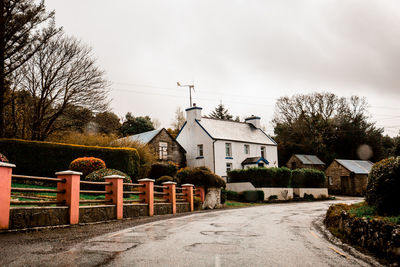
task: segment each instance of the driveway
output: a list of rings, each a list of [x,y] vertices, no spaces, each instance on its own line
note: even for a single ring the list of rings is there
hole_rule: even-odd
[[[342,202],[353,203],[361,199],[348,199],[344,201],[329,201],[267,205],[248,208],[227,210],[210,213],[203,213],[160,221],[153,222],[120,231],[99,236],[78,244],[67,251],[38,258],[43,266],[51,265],[57,266],[231,266],[369,266],[376,263],[372,260],[363,260],[353,253],[350,254],[326,240],[314,225],[320,222],[330,204]]]

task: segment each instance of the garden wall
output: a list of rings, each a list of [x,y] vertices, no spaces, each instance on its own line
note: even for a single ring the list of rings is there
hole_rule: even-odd
[[[241,182],[237,183],[227,183],[226,186],[226,190],[237,192],[241,192],[249,190],[256,190],[252,183],[248,182]]]
[[[366,249],[374,253],[379,257],[384,258],[392,262],[400,262],[400,225],[396,225],[382,220],[374,219],[370,220],[366,218],[359,218],[351,215],[346,211],[341,209],[339,205],[334,205],[329,208],[324,222],[331,232],[338,233],[348,242],[352,244]]]
[[[291,188],[256,188],[256,190],[262,190],[264,193],[264,200],[269,200],[269,197],[274,195],[278,197],[276,198],[279,200],[286,200],[293,199],[293,189]]]
[[[293,193],[301,198],[303,198],[305,193],[306,194],[311,195],[311,193],[314,197],[315,198],[327,198],[328,196],[328,189],[326,188],[293,188]]]

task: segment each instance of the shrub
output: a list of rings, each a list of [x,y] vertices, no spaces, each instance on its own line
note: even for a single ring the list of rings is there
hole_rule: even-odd
[[[114,169],[105,168],[103,169],[97,170],[93,172],[86,176],[84,180],[88,181],[99,182],[103,182],[105,176],[114,175],[119,175],[124,177],[124,183],[131,183],[131,177],[125,173]]]
[[[234,191],[226,190],[227,195],[227,199],[229,200],[233,200],[238,201],[240,200],[239,193]]]
[[[151,165],[151,168],[149,174],[149,178],[157,180],[155,179],[157,179],[163,176],[169,176],[173,177],[176,175],[177,171],[177,166],[173,163],[166,163],[168,164],[162,163],[155,163]]]
[[[226,202],[227,198],[227,191],[224,189],[222,189],[221,192],[221,196],[220,200],[221,204],[224,204]]]
[[[315,199],[313,195],[314,194],[310,194],[304,193],[303,199],[308,200],[314,200]]]
[[[82,172],[83,173],[83,177],[85,177],[89,174],[97,170],[106,168],[106,165],[104,161],[98,158],[90,157],[82,157],[74,160],[70,163],[69,168],[70,170]]]
[[[291,175],[291,170],[285,167],[280,168],[252,168],[235,170],[228,172],[229,182],[250,182],[256,187],[289,187],[290,183]]]
[[[264,196],[264,191],[260,190],[255,191],[257,192],[258,197],[258,201],[264,201],[265,194]]]
[[[258,194],[257,191],[253,190],[249,190],[247,191],[243,191],[243,200],[246,202],[257,202],[258,198]]]
[[[7,158],[2,154],[0,152],[0,162],[8,163],[9,162]]]
[[[193,168],[186,168],[179,171],[177,175],[177,180],[178,178],[179,183],[184,184],[188,183],[197,186],[204,186],[206,190],[210,187],[225,188],[226,184],[224,180],[219,176],[215,174],[209,169],[205,167],[197,167]]]
[[[120,170],[131,177],[136,177],[140,167],[139,162],[139,156],[137,150],[132,148],[122,148],[100,147],[76,145],[71,145],[56,143],[33,141],[10,139],[0,139],[0,150],[5,152],[12,163],[16,164],[15,173],[27,175],[54,177],[54,172],[67,170],[70,162],[76,158],[89,156],[103,159],[107,163],[107,167]]]
[[[202,203],[200,198],[196,196],[194,196],[193,199],[194,205],[194,209],[197,210],[201,209],[201,207]]]
[[[270,195],[268,198],[269,201],[276,200],[278,199],[278,196],[276,195]]]
[[[162,185],[162,183],[167,182],[175,182],[175,179],[173,177],[169,176],[162,176],[156,180],[155,183],[155,184],[160,185]]]
[[[379,215],[400,215],[400,205],[397,204],[400,203],[400,197],[399,193],[400,187],[400,156],[386,159],[374,164],[369,174],[368,181],[366,196],[366,200],[369,205],[375,207]]]
[[[326,187],[326,178],[324,172],[318,170],[305,168],[303,169],[296,169],[292,171],[292,180],[291,184],[293,188],[321,188]]]

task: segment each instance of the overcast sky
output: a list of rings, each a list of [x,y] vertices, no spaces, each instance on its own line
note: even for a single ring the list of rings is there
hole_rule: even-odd
[[[176,82],[195,84],[194,102],[203,108],[203,114],[207,115],[222,101],[231,114],[242,118],[253,114],[260,116],[269,133],[273,132],[271,121],[276,100],[281,96],[320,91],[329,91],[341,96],[357,95],[366,97],[370,105],[371,118],[391,136],[397,135],[400,129],[400,1],[362,0],[331,1],[319,0],[311,1],[219,0],[142,0],[46,0],[48,9],[56,11],[57,26],[62,26],[67,34],[77,37],[93,48],[99,67],[105,70],[111,83],[112,110],[121,117],[129,111],[136,116],[147,115],[160,120],[162,126],[169,127],[177,107],[186,108],[190,105],[188,89],[176,87]]]

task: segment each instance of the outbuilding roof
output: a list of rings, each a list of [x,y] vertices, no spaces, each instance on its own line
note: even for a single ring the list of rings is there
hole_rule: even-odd
[[[372,167],[373,163],[369,161],[363,160],[351,160],[335,159],[337,162],[350,171],[356,174],[369,174],[370,171]]]
[[[309,155],[299,154],[295,154],[295,156],[303,163],[301,164],[310,165],[325,165],[325,163],[320,160],[316,155]]]
[[[149,143],[162,129],[158,129],[154,130],[138,134],[130,136],[125,137],[120,139],[126,139],[130,141],[136,141],[145,144]]]
[[[229,140],[242,142],[247,143],[267,144],[272,145],[277,145],[277,143],[268,135],[262,130],[253,126],[253,125],[248,123],[223,120],[207,118],[203,118],[200,120],[196,120],[199,125],[209,134],[211,138],[221,140]]]
[[[268,165],[270,163],[267,160],[262,157],[248,157],[250,158],[246,158],[241,164],[243,165],[256,164],[260,162],[261,161],[262,161]]]

